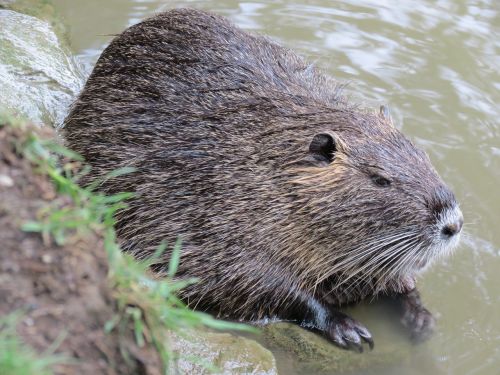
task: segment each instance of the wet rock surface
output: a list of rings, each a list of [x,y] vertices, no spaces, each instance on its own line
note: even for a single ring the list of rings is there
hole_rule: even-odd
[[[52,0],[0,0],[0,9],[6,9],[15,11],[24,14],[29,15],[49,23],[51,27],[58,37],[60,41],[65,45],[68,41],[68,31],[66,25],[62,20],[55,6],[53,5]]]
[[[3,0],[0,4],[0,77],[0,111],[7,111],[21,117],[26,118],[38,125],[58,125],[62,122],[73,99],[78,93],[83,83],[83,75],[78,65],[72,56],[64,40],[59,38],[52,24],[56,24],[56,21],[51,22],[14,11],[17,2],[7,2]],[[44,17],[49,20],[51,13],[45,13]]]
[[[380,367],[402,363],[407,359],[411,346],[410,342],[402,344],[399,340],[392,342],[382,342],[380,346],[376,344],[374,351],[370,351],[366,348],[365,352],[361,354],[338,348],[319,335],[304,329],[295,324],[280,322],[263,327],[263,337],[267,347],[274,353],[280,353],[287,358],[286,362],[294,367],[294,373],[315,374],[340,374],[359,373]],[[287,373],[286,369],[280,369],[282,373]]]
[[[266,375],[274,375],[278,374],[274,357],[271,352],[255,341],[247,338],[226,333],[220,333],[205,331],[201,332],[188,332],[183,335],[176,334],[171,336],[172,348],[179,359],[171,369],[173,373],[182,374],[210,374],[210,368],[215,368],[217,373],[226,374],[243,374]],[[192,361],[193,356],[197,357],[197,361]]]

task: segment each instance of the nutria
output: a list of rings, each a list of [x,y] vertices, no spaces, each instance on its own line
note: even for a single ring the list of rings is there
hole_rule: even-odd
[[[435,259],[450,252],[457,243],[463,219],[453,194],[440,179],[425,153],[413,145],[393,124],[384,107],[380,112],[368,112],[348,103],[341,95],[338,84],[296,54],[263,37],[244,32],[220,16],[196,10],[180,9],[162,13],[127,29],[107,46],[66,120],[64,134],[68,146],[83,155],[93,168],[85,183],[124,166],[135,167],[135,172],[101,182],[98,188],[108,193],[131,191],[137,195],[117,217],[117,230],[123,249],[141,259],[152,255],[163,240],[171,244],[180,236],[183,243],[178,277],[196,277],[200,281],[184,290],[181,297],[193,308],[209,311],[220,317],[249,320],[271,317],[294,319],[309,328],[318,330],[339,346],[361,350],[364,342],[373,345],[371,334],[364,326],[337,310],[344,305],[383,294],[396,297],[404,308],[404,322],[415,338],[426,336],[432,329],[434,318],[421,304],[413,279]],[[162,273],[170,255],[168,251],[153,269]]]

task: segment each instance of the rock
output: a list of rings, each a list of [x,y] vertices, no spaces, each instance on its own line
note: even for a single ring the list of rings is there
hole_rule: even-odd
[[[68,39],[68,31],[65,25],[62,21],[56,9],[52,3],[52,0],[0,0],[0,9],[6,9],[16,11],[16,12],[32,16],[49,23],[61,42],[67,45]]]
[[[0,174],[0,186],[5,188],[6,187],[10,187],[14,186],[14,182],[10,176],[2,174]]]
[[[174,368],[170,369],[169,373],[178,374],[211,374],[214,370],[218,374],[239,374],[272,375],[278,374],[274,357],[271,352],[255,341],[247,338],[226,333],[217,333],[209,331],[186,332],[184,335],[172,334],[170,340],[172,349],[176,354],[178,359]]]
[[[356,373],[371,370],[375,368],[400,363],[407,358],[411,347],[409,343],[403,344],[397,340],[390,342],[377,343],[375,349],[371,352],[366,351],[361,354],[340,349],[327,341],[319,335],[306,330],[295,324],[281,322],[268,325],[262,328],[267,346],[274,352],[288,353],[289,357],[286,362],[292,363],[295,373],[333,374]]]
[[[39,125],[57,126],[61,124],[72,101],[83,85],[83,74],[65,44],[58,37],[50,23],[34,17],[9,10],[0,8],[0,74],[0,112],[8,112],[26,118]],[[5,1],[0,0],[2,4],[5,8]]]

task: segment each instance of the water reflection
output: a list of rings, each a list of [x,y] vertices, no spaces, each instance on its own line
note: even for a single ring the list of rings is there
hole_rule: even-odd
[[[71,37],[75,51],[90,67],[112,35],[156,11],[181,6],[192,6],[215,11],[229,17],[241,27],[268,35],[297,50],[342,81],[351,82],[345,92],[356,101],[372,107],[388,103],[397,124],[429,153],[437,169],[455,190],[465,213],[467,237],[456,255],[430,271],[421,280],[422,292],[430,307],[441,315],[438,333],[431,342],[415,349],[413,360],[403,369],[385,369],[379,373],[410,374],[444,373],[463,374],[496,374],[500,363],[500,272],[500,232],[498,226],[500,207],[500,108],[500,15],[497,0],[453,1],[332,1],[195,1],[113,0],[101,1],[55,0],[71,27]],[[377,316],[365,323],[377,328]]]

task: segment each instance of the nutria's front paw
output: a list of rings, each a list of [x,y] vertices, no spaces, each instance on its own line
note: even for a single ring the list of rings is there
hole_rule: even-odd
[[[432,314],[428,310],[422,306],[410,306],[406,309],[402,318],[402,323],[409,331],[411,340],[417,343],[422,342],[430,338],[430,337],[434,331],[436,321]]]
[[[325,331],[325,335],[337,345],[345,349],[350,349],[359,352],[363,352],[363,343],[368,343],[370,350],[375,346],[370,332],[362,324],[346,315],[341,313],[336,313],[334,317],[331,320]]]

